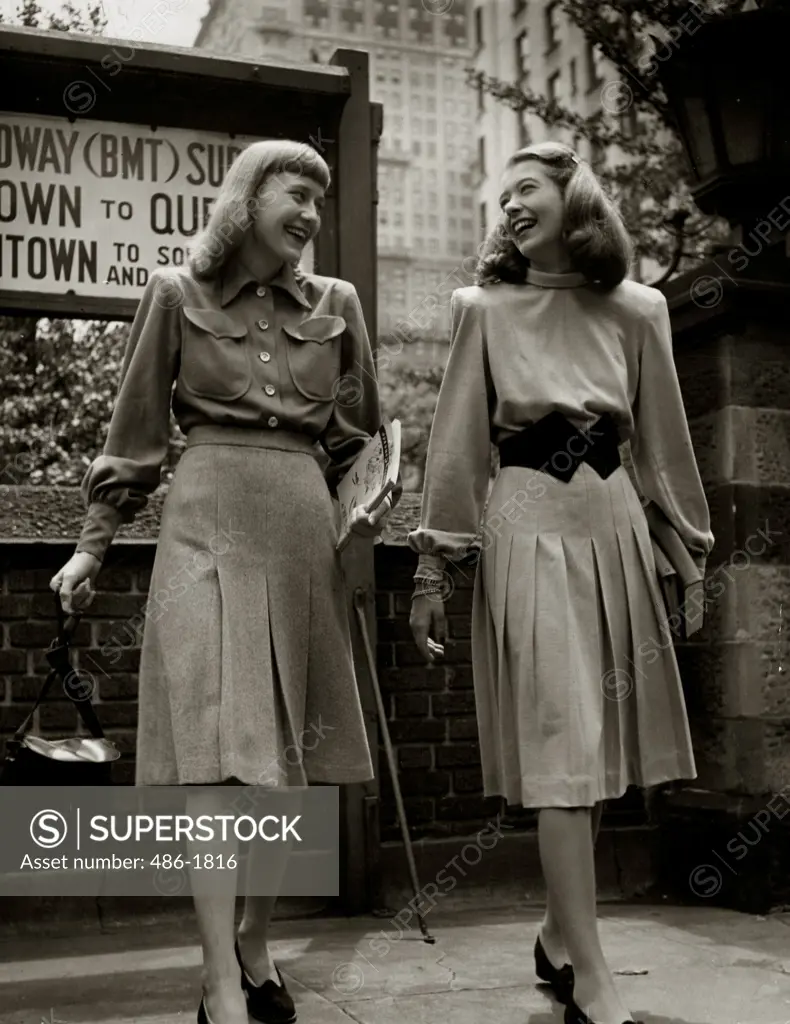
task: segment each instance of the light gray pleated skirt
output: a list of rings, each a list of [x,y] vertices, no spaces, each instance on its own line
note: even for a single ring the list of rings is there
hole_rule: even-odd
[[[681,682],[657,577],[647,523],[637,494],[624,466],[604,480],[584,462],[568,484],[533,469],[506,467],[498,474],[487,507],[481,557],[475,580],[472,635],[474,679],[485,795],[502,795],[510,804],[533,808],[586,806],[622,795],[629,784],[648,787],[671,780],[696,778],[696,773]]]
[[[295,433],[206,426],[192,429],[165,501],[149,596],[140,663],[136,783],[140,785],[214,784],[233,779],[247,784],[304,786],[311,782],[335,784],[365,781],[374,777],[354,670],[343,577],[336,548],[337,528],[332,502],[309,438]]]

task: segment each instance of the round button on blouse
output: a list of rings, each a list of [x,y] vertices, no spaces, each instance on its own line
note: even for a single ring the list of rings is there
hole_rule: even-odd
[[[273,396],[275,393],[275,388],[271,385],[267,385],[265,388],[265,393],[269,396]]]
[[[259,319],[256,325],[262,330],[266,330],[268,327],[268,321],[264,319]]]
[[[272,428],[276,427],[278,424],[278,420],[276,416],[271,416],[268,420],[268,426]]]
[[[260,286],[256,289],[256,293],[258,297],[263,297],[266,295],[266,291],[265,287],[261,286]]]
[[[270,361],[271,356],[269,352],[263,352],[258,355],[260,360],[265,363]]]

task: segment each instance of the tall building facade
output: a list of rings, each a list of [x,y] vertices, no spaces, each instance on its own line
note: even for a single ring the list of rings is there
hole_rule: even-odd
[[[384,127],[378,155],[378,286],[379,332],[391,331],[404,322],[430,336],[447,333],[448,303],[439,303],[429,317],[427,298],[474,250],[481,235],[473,181],[475,159],[475,94],[466,84],[465,69],[472,61],[471,16],[472,0],[327,0],[271,0],[264,6],[252,0],[213,0],[194,44],[213,52],[303,62],[326,62],[338,47],[359,48],[370,53],[371,99],[384,105]]]
[[[608,92],[617,100],[616,73],[585,38],[580,29],[564,16],[556,0],[476,0],[472,14],[474,59],[476,69],[488,76],[519,85],[549,99],[555,99],[584,117],[600,109]],[[477,99],[475,180],[479,218],[483,231],[492,228],[498,216],[499,174],[507,158],[521,146],[548,139],[573,143],[568,131],[548,128],[537,116],[517,112],[488,95],[480,94]],[[577,146],[580,155],[596,164],[599,155]]]

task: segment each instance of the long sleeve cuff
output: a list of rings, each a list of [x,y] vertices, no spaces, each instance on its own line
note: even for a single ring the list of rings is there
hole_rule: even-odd
[[[414,574],[414,579],[433,579],[442,578],[445,572],[446,560],[444,556],[440,555],[421,554],[418,560],[417,568]]]
[[[103,562],[107,550],[124,518],[118,509],[103,502],[94,501],[89,506],[85,522],[75,552],[87,552]]]

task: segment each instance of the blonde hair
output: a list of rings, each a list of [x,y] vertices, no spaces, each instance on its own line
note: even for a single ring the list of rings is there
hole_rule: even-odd
[[[625,278],[630,266],[633,252],[631,240],[618,210],[606,193],[589,165],[578,158],[570,147],[555,142],[543,142],[520,149],[508,159],[506,170],[525,160],[537,160],[563,193],[564,201],[563,235],[573,269],[584,274],[588,281],[602,290],[611,290]],[[482,286],[500,283],[524,283],[529,261],[519,250],[505,228],[504,217],[500,219],[484,241],[476,267],[476,283]]]
[[[266,140],[252,144],[238,155],[228,170],[220,189],[207,225],[196,238],[189,260],[190,271],[199,280],[210,280],[218,277],[232,255],[237,251],[254,220],[254,213],[265,206],[269,193],[260,196],[261,189],[272,176],[291,173],[308,177],[327,190],[331,180],[329,167],[319,153],[309,145],[291,140]],[[298,259],[293,264],[298,279],[303,277]]]

